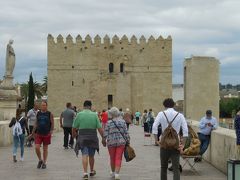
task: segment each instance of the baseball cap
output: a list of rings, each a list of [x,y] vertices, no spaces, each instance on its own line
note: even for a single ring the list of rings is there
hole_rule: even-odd
[[[208,115],[212,115],[212,111],[211,110],[207,110],[206,113]]]

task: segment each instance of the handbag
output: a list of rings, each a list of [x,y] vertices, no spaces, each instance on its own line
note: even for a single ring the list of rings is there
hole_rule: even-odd
[[[120,133],[124,139],[126,143],[124,151],[124,157],[126,161],[127,162],[128,162],[134,159],[136,156],[134,149],[131,147],[129,142],[125,137],[119,128],[113,120],[112,121]]]

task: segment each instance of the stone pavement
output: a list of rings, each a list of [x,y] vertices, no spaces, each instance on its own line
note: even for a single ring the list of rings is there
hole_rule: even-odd
[[[36,167],[38,161],[33,148],[25,148],[25,158],[24,162],[13,163],[12,160],[11,147],[0,148],[0,179],[3,180],[65,180],[74,180],[81,179],[82,174],[81,159],[76,157],[72,149],[64,150],[62,146],[63,140],[63,133],[55,133],[49,148],[49,156],[46,170],[38,169]],[[137,158],[128,163],[124,162],[123,163],[121,174],[121,180],[160,180],[160,161],[159,148],[150,144],[150,137],[144,142],[142,127],[130,126],[131,143],[136,151]],[[185,167],[181,176],[181,180],[225,180],[226,176],[222,173],[207,163],[203,162],[197,164],[196,167],[198,174],[191,171],[189,167]],[[109,158],[106,148],[101,147],[100,151],[100,155],[96,155],[96,167],[97,175],[93,178],[89,178],[95,180],[110,180],[109,173]],[[172,180],[172,174],[170,171],[169,174],[168,179]]]

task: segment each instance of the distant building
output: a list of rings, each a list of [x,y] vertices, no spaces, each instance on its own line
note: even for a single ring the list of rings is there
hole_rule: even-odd
[[[182,84],[173,84],[172,86],[173,94],[172,92],[172,97],[175,103],[176,103],[175,108],[178,111],[182,113],[183,113],[183,109],[184,97],[184,85]]]
[[[172,97],[175,103],[176,102],[180,100],[184,100],[184,85],[182,84],[173,84],[172,88],[173,94],[172,92]]]
[[[223,98],[239,98],[240,91],[238,91],[235,89],[222,89],[220,92],[220,97]]]

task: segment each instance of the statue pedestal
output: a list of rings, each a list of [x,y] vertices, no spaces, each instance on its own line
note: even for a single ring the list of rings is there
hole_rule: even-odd
[[[2,83],[0,84],[0,88],[3,89],[10,90],[15,89],[14,85],[13,84],[13,77],[11,76],[4,76]]]
[[[11,117],[16,117],[17,101],[19,97],[18,98],[17,91],[14,89],[7,89],[0,87],[0,121],[3,120],[10,120],[13,118]]]

